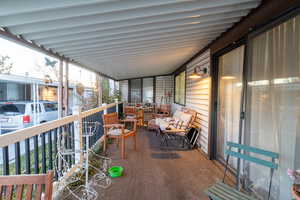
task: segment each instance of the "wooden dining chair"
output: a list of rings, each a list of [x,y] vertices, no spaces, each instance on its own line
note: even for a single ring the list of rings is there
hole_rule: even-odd
[[[144,117],[144,110],[143,109],[139,109],[137,112],[137,118],[136,116],[137,122],[137,126],[139,127],[143,127],[144,125],[144,120],[145,122]]]
[[[47,174],[29,175],[16,175],[4,176],[0,176],[0,199],[10,200],[14,199],[19,200],[23,199],[30,200],[34,197],[37,200],[52,200],[52,189],[53,175],[53,171],[49,171]],[[43,187],[45,188],[45,192],[42,196],[43,191]]]
[[[137,111],[136,107],[132,106],[125,106],[124,111],[125,117],[131,116],[132,117],[137,117]]]
[[[124,159],[125,157],[125,140],[129,137],[133,137],[134,149],[135,151],[136,149],[136,140],[137,124],[137,120],[135,119],[130,119],[120,120],[118,119],[118,115],[115,111],[114,113],[106,114],[103,115],[104,129],[104,147],[103,145],[104,152],[106,152],[107,144],[107,139],[110,138],[117,139],[117,144],[119,144],[120,139],[121,141],[121,158]],[[133,125],[131,130],[125,128],[125,125],[121,123],[127,123],[125,122],[129,122],[133,124]]]
[[[163,104],[155,108],[155,111],[153,115],[152,114],[152,118],[159,118],[170,117],[171,112],[171,108],[169,104]]]

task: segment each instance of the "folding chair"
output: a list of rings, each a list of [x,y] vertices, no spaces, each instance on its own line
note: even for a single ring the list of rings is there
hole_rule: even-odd
[[[264,166],[270,169],[270,178],[268,190],[268,200],[270,199],[271,189],[274,170],[278,169],[278,165],[275,161],[279,159],[279,155],[280,154],[249,146],[231,142],[227,142],[227,150],[224,152],[227,156],[226,161],[226,165],[224,173],[223,181],[216,184],[204,191],[206,195],[208,195],[210,199],[215,200],[255,200],[257,199],[236,189],[226,184],[225,183],[226,172],[228,171],[229,158],[231,156],[254,163]],[[261,155],[271,160],[271,161],[259,158],[253,155]],[[234,147],[236,151],[232,150]],[[252,155],[248,154],[252,152]]]

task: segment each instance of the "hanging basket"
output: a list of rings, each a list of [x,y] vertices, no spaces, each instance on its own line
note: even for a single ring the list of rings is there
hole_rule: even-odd
[[[291,191],[292,189],[292,193],[293,197],[297,200],[300,200],[300,184],[293,184],[292,188]]]
[[[80,95],[83,95],[84,89],[84,85],[82,83],[78,83],[76,86],[76,93],[77,91],[78,95],[82,96]]]

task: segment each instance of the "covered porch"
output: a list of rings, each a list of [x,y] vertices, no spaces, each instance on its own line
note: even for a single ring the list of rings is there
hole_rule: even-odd
[[[11,116],[18,115],[22,127],[0,135],[0,195],[11,199],[17,195],[21,199],[24,192],[23,187],[8,185],[3,181],[10,177],[20,180],[24,177],[49,174],[47,183],[41,181],[36,188],[32,183],[24,183],[42,198],[91,200],[96,199],[119,200],[152,199],[173,200],[198,199],[231,200],[231,193],[238,199],[240,194],[247,199],[263,199],[274,200],[289,199],[297,197],[292,185],[298,182],[289,177],[298,175],[299,171],[293,174],[290,169],[300,169],[300,103],[300,2],[293,0],[164,0],[142,1],[80,0],[76,1],[56,0],[41,2],[30,0],[26,2],[8,1],[0,2],[0,47],[10,41],[29,51],[38,52],[49,70],[33,83],[30,70],[22,70],[23,62],[11,71],[13,64],[4,62],[7,57],[2,56],[0,83],[4,82],[2,76],[15,83],[19,77],[33,84],[29,88],[32,94],[26,96],[21,87],[16,91],[7,83],[0,85],[1,105],[9,106],[20,103],[19,99],[24,95],[29,106],[21,117],[18,110],[11,113],[0,107],[0,129],[11,121]],[[185,140],[192,129],[198,132],[191,148],[182,148],[178,141],[170,139],[169,147],[161,141],[167,132],[182,133]],[[224,169],[227,173],[226,182],[231,188],[219,188],[215,190],[221,198],[208,194],[207,189],[223,179]],[[111,178],[109,171],[110,166],[122,166],[125,174],[118,178]],[[127,109],[132,109],[133,115],[130,122],[139,124],[136,131],[132,126],[127,130],[125,124]],[[151,120],[167,123],[163,126],[159,124],[154,131],[149,129]],[[106,124],[104,117],[110,114],[115,115],[114,123]],[[55,104],[44,108],[48,101],[40,101],[39,96],[45,96]],[[46,109],[52,111],[57,118],[47,121]],[[130,136],[136,136],[137,150],[133,150],[133,141]],[[34,63],[34,59],[24,53],[24,57]],[[32,74],[43,71],[36,62],[37,69]],[[103,142],[107,140],[107,151],[104,152]],[[45,119],[36,114],[45,111]],[[15,51],[18,46],[11,46],[10,53]],[[108,133],[108,126],[110,131],[116,131],[115,135]],[[25,113],[31,108],[35,113]],[[82,195],[73,195],[73,190]],[[187,121],[185,114],[191,114]]]

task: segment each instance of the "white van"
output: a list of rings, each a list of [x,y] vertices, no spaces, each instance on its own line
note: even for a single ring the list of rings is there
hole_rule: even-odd
[[[40,101],[36,104],[32,101],[9,101],[7,102],[0,102],[0,128],[1,134],[13,131],[32,126],[38,124],[57,119],[58,117],[58,106],[57,102],[44,101]]]

